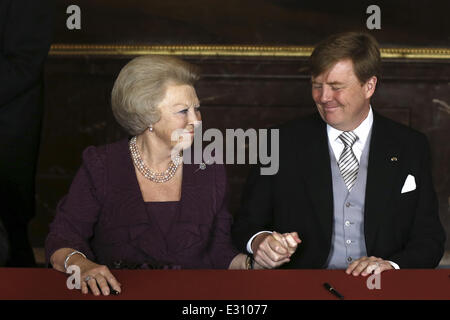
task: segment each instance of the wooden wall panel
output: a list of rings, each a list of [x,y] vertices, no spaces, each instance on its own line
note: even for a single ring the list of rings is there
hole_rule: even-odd
[[[448,17],[449,5],[447,0],[434,0],[430,2],[422,0],[398,0],[394,1],[384,0],[323,1],[307,0],[191,0],[187,1],[173,0],[55,0],[56,22],[55,43],[126,44],[226,44],[299,45],[313,45],[330,34],[352,30],[367,30],[366,21],[369,16],[366,12],[368,5],[377,4],[381,10],[381,29],[372,31],[382,45],[390,47],[406,46],[441,47],[448,47],[450,23]],[[66,8],[73,4],[78,5],[81,9],[82,17],[81,30],[67,30],[66,25]]]
[[[65,57],[51,56],[48,61],[45,74],[46,86],[46,106],[37,178],[37,216],[32,225],[32,240],[35,245],[42,246],[57,203],[68,190],[71,181],[81,162],[81,154],[84,148],[90,145],[99,145],[115,141],[125,136],[125,132],[115,123],[110,107],[110,92],[115,78],[123,65],[129,61],[130,57]],[[204,127],[214,127],[223,130],[227,128],[265,128],[315,111],[310,89],[310,82],[306,69],[306,60],[302,58],[256,58],[242,57],[226,58],[216,57],[202,58],[188,57],[187,60],[202,67],[202,77],[197,86],[197,92],[202,103]],[[424,132],[430,138],[433,161],[433,174],[440,201],[440,215],[449,233],[450,229],[449,209],[450,205],[450,164],[450,147],[448,140],[450,133],[450,110],[446,104],[450,103],[450,65],[448,61],[425,61],[383,60],[383,77],[372,102],[373,107],[382,114]],[[248,171],[247,165],[228,165],[227,170],[231,189],[230,208],[233,213],[238,209],[241,191]]]

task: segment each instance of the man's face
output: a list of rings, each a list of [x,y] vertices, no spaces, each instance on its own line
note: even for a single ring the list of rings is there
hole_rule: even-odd
[[[353,67],[353,62],[349,59],[339,61],[328,70],[317,76],[311,78],[312,84],[312,95],[322,119],[331,126],[342,131],[347,131],[354,130],[367,117],[370,106],[370,99],[374,92],[377,80],[375,76],[372,77],[363,84],[361,84],[354,72]]]

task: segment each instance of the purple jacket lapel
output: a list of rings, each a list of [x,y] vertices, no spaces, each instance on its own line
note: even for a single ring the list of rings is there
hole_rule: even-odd
[[[156,259],[167,256],[169,252],[177,254],[188,251],[189,247],[203,242],[206,246],[214,216],[210,212],[215,212],[214,177],[214,170],[212,166],[208,166],[203,170],[199,169],[199,165],[189,164],[183,164],[183,175],[180,212],[167,237],[164,236],[157,223],[151,215],[147,214],[146,206],[141,193],[128,147],[128,140],[124,139],[110,146],[108,161],[108,200],[103,211],[112,217],[108,219],[113,226],[127,226],[129,230],[129,240],[133,246],[151,257]]]

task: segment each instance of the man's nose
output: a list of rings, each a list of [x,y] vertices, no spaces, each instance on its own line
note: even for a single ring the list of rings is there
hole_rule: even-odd
[[[325,103],[331,101],[332,99],[332,91],[330,87],[324,86],[321,91],[320,97],[320,101],[321,103]]]

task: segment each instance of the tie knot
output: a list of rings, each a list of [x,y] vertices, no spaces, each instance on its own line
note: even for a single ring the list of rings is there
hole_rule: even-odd
[[[352,131],[346,131],[348,132],[343,132],[339,137],[346,147],[352,147],[358,138],[358,136]]]

